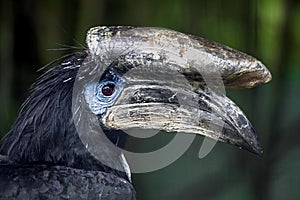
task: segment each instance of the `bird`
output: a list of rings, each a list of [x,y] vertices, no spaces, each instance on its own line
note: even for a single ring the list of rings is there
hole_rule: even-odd
[[[129,136],[127,130],[136,129],[140,132],[147,130],[158,130],[166,133],[173,132],[206,136],[215,140],[230,144],[258,155],[262,155],[263,151],[255,131],[247,117],[237,105],[224,94],[224,88],[251,88],[271,80],[271,74],[262,62],[251,56],[221,44],[196,36],[162,28],[122,26],[98,26],[90,29],[86,37],[87,48],[83,50],[53,62],[31,87],[31,94],[22,105],[15,123],[1,141],[0,154],[0,199],[136,199],[136,192],[131,181],[131,167],[122,150],[126,145],[126,141]]]

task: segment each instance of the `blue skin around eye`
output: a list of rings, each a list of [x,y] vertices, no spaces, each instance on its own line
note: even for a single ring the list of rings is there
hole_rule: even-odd
[[[101,81],[97,83],[92,83],[88,84],[85,88],[84,95],[86,101],[90,109],[94,114],[99,115],[100,115],[105,113],[108,107],[112,106],[120,94],[123,88],[121,82],[117,80],[113,81],[107,80],[103,81]],[[108,84],[113,84],[115,85],[114,92],[111,96],[105,96],[102,92],[102,87]]]

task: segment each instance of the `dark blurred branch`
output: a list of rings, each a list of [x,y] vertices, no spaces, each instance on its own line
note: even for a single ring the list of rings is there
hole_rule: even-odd
[[[291,39],[291,24],[292,18],[293,0],[285,0],[283,4],[283,19],[280,26],[282,31],[281,35],[278,41],[280,48],[277,58],[276,74],[273,73],[272,87],[273,91],[273,102],[271,111],[270,130],[269,137],[266,144],[264,144],[265,150],[264,159],[262,159],[261,168],[258,172],[256,176],[254,181],[254,185],[256,197],[255,199],[263,200],[270,199],[270,190],[271,176],[273,172],[272,169],[273,164],[278,160],[280,152],[288,150],[290,148],[279,148],[281,140],[281,125],[284,108],[284,103],[286,96],[285,86],[283,85],[288,71],[288,58],[290,54],[291,46],[293,45]]]
[[[24,1],[12,1],[13,5],[13,12],[14,16],[13,25],[13,30],[11,34],[13,38],[13,43],[12,60],[14,68],[14,78],[12,88],[13,97],[16,101],[16,105],[13,105],[18,108],[23,100],[26,98],[29,92],[28,90],[29,86],[34,80],[37,77],[35,73],[40,62],[39,61],[37,43],[37,30],[36,21],[37,17],[36,12],[36,2],[33,0],[28,0]]]
[[[13,39],[12,34],[13,30],[13,26],[12,24],[13,22],[12,1],[1,1],[0,20],[0,28],[1,32],[0,37],[0,91],[0,107],[1,105],[0,112],[0,139],[5,132],[8,128],[8,124],[10,124],[12,119],[10,112],[10,108],[12,107],[12,95],[13,69],[12,55],[13,47],[12,49]]]
[[[281,132],[284,133],[285,136],[286,137],[281,139],[280,148],[281,149],[287,148],[287,150],[290,149],[286,147],[293,147],[298,146],[300,145],[300,141],[298,134],[299,134],[300,126],[300,122],[299,124],[300,118],[296,118],[286,126],[284,131]],[[286,152],[288,151],[281,151],[279,155],[282,157],[284,157]],[[298,136],[297,138],[294,138],[295,135]]]

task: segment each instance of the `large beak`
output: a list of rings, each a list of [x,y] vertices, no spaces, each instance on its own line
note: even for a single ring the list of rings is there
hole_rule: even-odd
[[[122,78],[124,87],[121,94],[111,107],[107,108],[107,112],[101,116],[104,125],[114,129],[125,130],[133,128],[163,130],[169,133],[173,131],[203,135],[220,141],[229,143],[257,154],[262,154],[262,150],[252,127],[245,115],[224,93],[214,90],[221,87],[249,88],[271,80],[271,75],[267,68],[259,61],[253,57],[220,44],[197,37],[170,30],[154,28],[114,27],[94,27],[88,33],[86,39],[92,59],[98,59],[102,65],[112,67]],[[138,69],[139,67],[143,68],[134,73],[134,69]]]
[[[154,71],[150,66],[133,69],[123,75],[124,85],[123,91],[117,100],[112,106],[108,108],[106,114],[102,116],[102,121],[104,125],[110,128],[120,130],[126,130],[134,128],[154,130],[162,130],[168,132],[177,132],[203,135],[213,139],[231,144],[259,155],[262,155],[262,149],[255,134],[254,130],[243,112],[228,98],[224,94],[214,91],[203,85],[199,86],[192,86],[184,75],[177,74],[176,76],[162,66],[154,66]]]

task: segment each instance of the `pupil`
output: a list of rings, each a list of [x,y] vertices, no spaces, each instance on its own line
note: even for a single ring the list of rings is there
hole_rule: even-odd
[[[111,84],[107,84],[106,86],[105,84],[102,88],[102,93],[106,96],[111,96],[114,92],[115,85]]]

